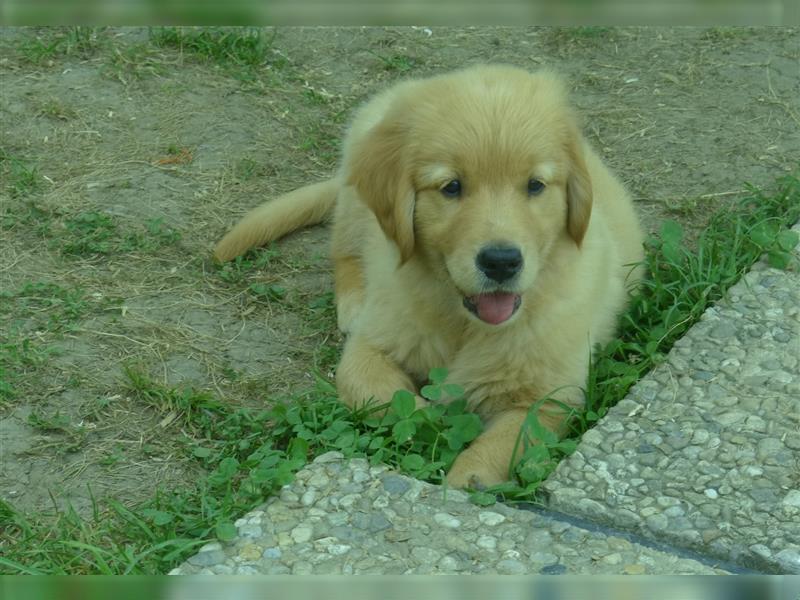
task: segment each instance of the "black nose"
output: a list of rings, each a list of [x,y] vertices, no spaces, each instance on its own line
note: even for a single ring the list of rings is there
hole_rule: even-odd
[[[496,282],[501,283],[513,278],[521,269],[523,262],[523,258],[519,249],[515,247],[503,246],[488,246],[481,249],[476,258],[476,263],[479,269],[490,279]]]

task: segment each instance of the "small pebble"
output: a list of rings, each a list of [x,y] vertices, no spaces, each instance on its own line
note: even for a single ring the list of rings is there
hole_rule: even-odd
[[[461,521],[455,517],[449,514],[445,513],[436,513],[434,516],[434,521],[440,525],[444,527],[455,529],[461,526]]]
[[[641,575],[646,573],[646,566],[642,564],[628,564],[623,569],[624,573],[628,575]]]
[[[296,527],[292,530],[290,534],[292,539],[295,543],[301,543],[306,542],[310,540],[313,534],[313,528],[309,526],[305,525],[301,525]]]
[[[263,549],[259,546],[255,544],[247,544],[243,546],[239,553],[240,558],[245,561],[254,561],[258,560],[262,557]]]
[[[526,568],[524,564],[517,560],[511,559],[504,559],[499,562],[496,567],[499,573],[511,575],[518,575],[526,572]]]
[[[506,520],[506,517],[498,513],[489,511],[484,511],[479,513],[478,514],[478,520],[483,524],[488,526],[493,527],[502,523]]]

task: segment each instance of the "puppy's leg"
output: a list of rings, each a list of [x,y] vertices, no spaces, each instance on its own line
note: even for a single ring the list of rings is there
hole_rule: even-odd
[[[331,256],[333,264],[338,326],[343,333],[353,332],[353,322],[362,309],[365,295],[365,279],[363,257],[366,231],[373,218],[364,204],[360,201],[352,188],[343,187],[335,211],[331,242]]]
[[[510,471],[521,458],[524,450],[525,431],[521,437],[520,433],[529,412],[529,408],[512,408],[495,416],[489,421],[485,430],[472,444],[457,457],[447,477],[449,486],[461,488],[467,487],[476,488],[492,486],[510,480]],[[558,408],[549,406],[540,408],[537,415],[541,424],[561,435],[564,433],[566,412]],[[537,443],[528,435],[528,443]],[[511,464],[512,456],[515,464]]]
[[[364,276],[360,258],[355,256],[333,256],[334,269],[334,280],[338,328],[345,333],[350,333],[352,323],[361,310],[364,300]]]
[[[337,369],[336,378],[337,389],[342,402],[353,408],[360,407],[373,403],[377,405],[389,402],[397,390],[404,389],[416,394],[416,387],[409,376],[402,371],[385,353],[370,344],[363,336],[355,335],[347,340],[340,363]],[[418,408],[425,405],[427,401],[416,395]]]

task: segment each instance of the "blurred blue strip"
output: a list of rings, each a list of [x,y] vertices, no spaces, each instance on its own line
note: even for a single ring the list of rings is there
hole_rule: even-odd
[[[786,576],[631,577],[465,576],[315,576],[233,577],[222,576],[170,577],[17,577],[0,578],[0,600],[98,600],[110,598],[114,600],[318,600],[404,599],[425,600],[633,600],[797,600],[800,596],[800,577]]]

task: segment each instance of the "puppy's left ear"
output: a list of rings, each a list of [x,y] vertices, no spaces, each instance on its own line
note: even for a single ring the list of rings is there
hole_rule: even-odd
[[[589,225],[593,200],[593,196],[591,179],[585,162],[582,137],[579,131],[575,128],[569,148],[570,171],[568,176],[566,188],[568,211],[567,228],[568,232],[577,245],[580,246]]]

